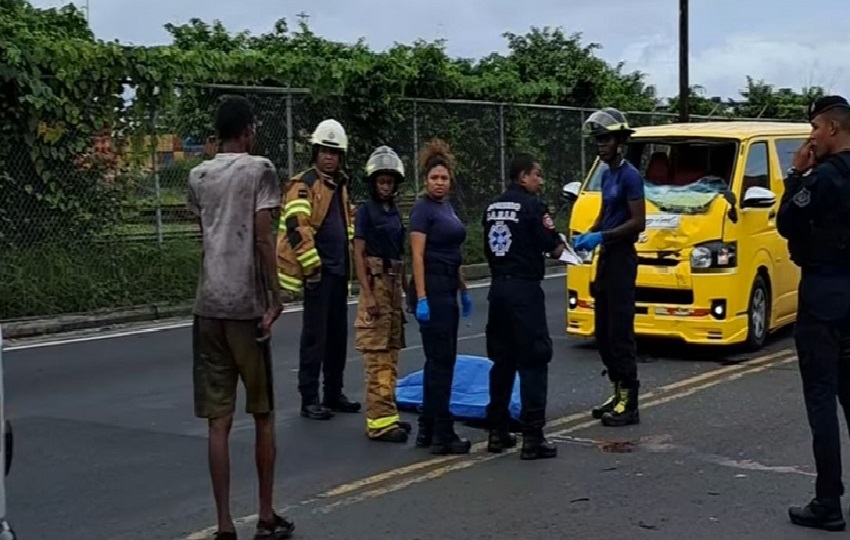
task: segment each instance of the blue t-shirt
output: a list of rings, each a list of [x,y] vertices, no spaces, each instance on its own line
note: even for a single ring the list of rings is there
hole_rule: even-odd
[[[461,246],[466,238],[466,227],[457,216],[449,202],[439,202],[425,196],[417,201],[411,210],[409,224],[411,232],[417,232],[427,235],[424,253],[424,263],[446,264],[452,266],[459,266],[462,261]]]
[[[368,201],[359,207],[355,216],[355,227],[354,238],[365,240],[365,252],[367,256],[398,260],[402,259],[403,247],[403,224],[396,205],[391,205],[387,211],[380,202]],[[370,206],[384,218],[377,224],[373,223]]]
[[[644,181],[639,171],[630,163],[624,160],[618,169],[607,168],[602,174],[601,185],[603,214],[599,229],[600,232],[613,229],[623,224],[631,217],[628,202],[644,199]]]

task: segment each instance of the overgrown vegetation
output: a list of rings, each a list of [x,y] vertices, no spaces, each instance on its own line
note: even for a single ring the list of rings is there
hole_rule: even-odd
[[[210,117],[220,91],[198,86],[212,83],[250,86],[306,88],[311,93],[295,98],[296,162],[305,165],[307,134],[320,119],[333,116],[345,124],[353,144],[348,160],[357,187],[360,167],[377,144],[393,144],[414,172],[415,143],[437,135],[449,141],[457,153],[459,182],[454,197],[461,217],[476,228],[482,202],[501,190],[500,156],[518,149],[534,151],[543,158],[549,187],[557,190],[560,180],[581,174],[580,112],[561,110],[416,103],[417,137],[413,135],[411,98],[439,99],[454,98],[579,107],[615,106],[627,111],[652,111],[664,106],[640,73],[609,65],[594,55],[600,45],[582,43],[581,36],[558,29],[534,28],[524,34],[505,33],[510,52],[476,60],[449,58],[442,42],[418,41],[382,52],[371,51],[363,40],[351,45],[327,40],[313,33],[304,19],[292,31],[282,19],[267,34],[232,33],[221,24],[193,19],[183,25],[166,25],[173,43],[154,47],[138,47],[95,39],[80,11],[70,5],[59,9],[37,9],[24,0],[0,0],[0,318],[46,315],[151,302],[181,302],[193,296],[197,264],[197,244],[187,239],[128,243],[123,235],[149,227],[154,205],[181,204],[190,161],[160,169],[156,188],[149,164],[157,139],[148,135],[176,134],[203,146],[211,132]],[[694,87],[694,114],[801,119],[806,104],[821,89],[775,90],[761,81],[749,80],[743,103],[716,103],[702,97]],[[252,92],[261,122],[257,151],[269,155],[284,173],[288,164],[283,96]],[[469,246],[469,262],[480,262],[480,246]],[[499,149],[500,117],[503,121],[505,149]],[[632,117],[633,124],[648,123],[647,118]]]

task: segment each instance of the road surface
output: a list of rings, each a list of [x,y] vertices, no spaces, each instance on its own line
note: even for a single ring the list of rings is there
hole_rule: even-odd
[[[557,460],[522,463],[515,452],[492,457],[478,445],[470,456],[438,458],[414,447],[373,443],[365,439],[363,415],[339,415],[330,422],[309,421],[299,417],[296,375],[300,312],[286,313],[277,325],[273,343],[279,411],[276,503],[296,519],[298,539],[416,539],[428,536],[467,540],[511,537],[548,539],[577,538],[816,538],[787,524],[785,507],[809,498],[812,488],[810,442],[803,412],[796,366],[786,330],[755,357],[720,349],[701,350],[652,344],[642,349],[642,425],[613,431],[593,423],[586,411],[605,393],[605,382],[595,348],[564,336],[564,278],[544,281],[555,354],[551,367],[549,429],[561,452]],[[9,514],[21,538],[198,540],[210,537],[215,519],[206,464],[206,424],[192,416],[190,328],[178,327],[92,340],[90,333],[74,341],[33,347],[14,342],[4,355],[8,416],[15,422],[16,458],[8,482]],[[240,538],[250,538],[254,523],[256,482],[253,461],[253,425],[241,412],[232,434],[233,514],[240,517]],[[483,355],[487,288],[474,290],[474,314],[461,322],[459,353]],[[401,354],[402,375],[421,368],[423,357],[415,322],[407,326],[408,348]],[[360,358],[350,345],[346,380],[348,396],[363,401],[363,376]],[[461,426],[462,433],[477,442],[485,440],[483,431]]]

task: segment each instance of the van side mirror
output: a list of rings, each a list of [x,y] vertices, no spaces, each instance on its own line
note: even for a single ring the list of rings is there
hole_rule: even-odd
[[[742,208],[756,208],[765,209],[772,208],[776,201],[777,197],[771,190],[757,186],[752,186],[746,190],[741,205]]]
[[[578,198],[581,187],[581,183],[576,181],[570,182],[564,185],[562,189],[562,196],[566,201],[574,202]]]

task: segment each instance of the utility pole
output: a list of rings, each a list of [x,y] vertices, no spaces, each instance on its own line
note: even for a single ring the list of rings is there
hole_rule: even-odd
[[[679,0],[679,104],[679,122],[689,122],[689,100],[690,96],[689,83],[689,59],[688,14],[688,0]]]

